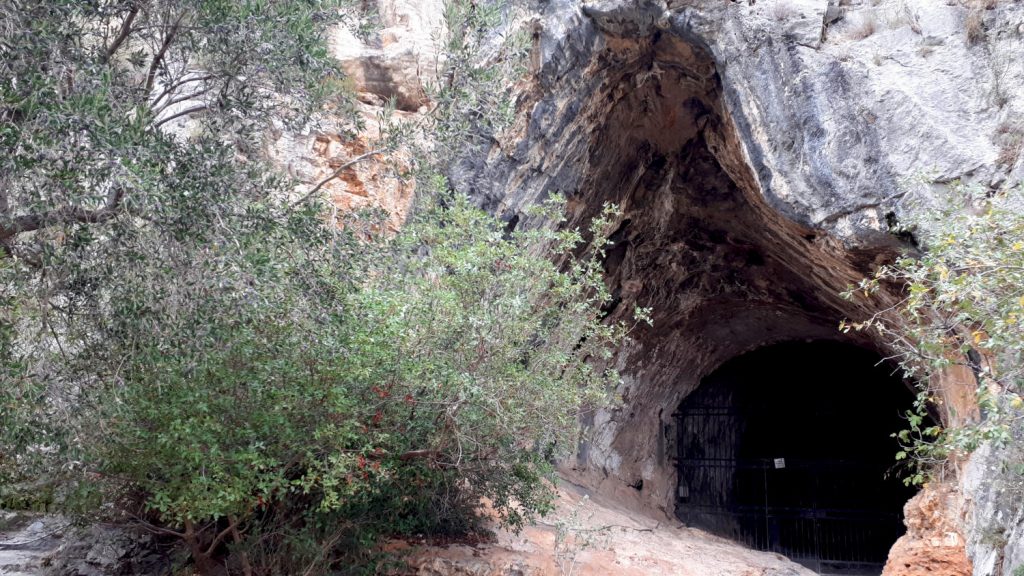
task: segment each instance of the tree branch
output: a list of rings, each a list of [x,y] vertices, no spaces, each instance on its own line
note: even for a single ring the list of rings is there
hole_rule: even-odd
[[[178,31],[181,22],[185,15],[183,11],[171,26],[167,33],[159,50],[154,56],[148,71],[145,87],[145,91],[147,94],[151,92],[155,81],[156,74],[168,51]]]
[[[180,87],[188,83],[200,81],[206,81],[214,79],[215,75],[209,74],[211,75],[197,76],[187,76],[165,87],[163,91],[151,102],[154,107],[159,104],[162,99],[169,96]]]
[[[239,522],[234,515],[229,515],[228,518],[230,523],[231,533],[235,544],[241,546],[243,542],[240,533],[237,528]],[[244,548],[239,551],[243,572],[243,576],[253,576],[253,570],[246,551]]]
[[[79,206],[69,205],[38,214],[28,214],[14,218],[10,225],[0,226],[0,242],[10,239],[19,234],[34,231],[57,224],[86,223],[98,223],[106,221],[116,216],[118,207],[124,195],[124,189],[119,186],[115,186],[111,190],[106,199],[104,206],[98,209],[87,209]]]
[[[205,556],[209,557],[213,554],[226,537],[234,531],[237,531],[237,524],[236,526],[237,519],[233,521],[229,519],[228,526],[223,530],[217,534],[205,552]]]
[[[153,115],[158,116],[165,111],[171,106],[192,100],[198,99],[201,96],[209,91],[212,87],[204,87],[195,92],[193,92],[170,98],[163,104],[154,108]]]
[[[177,118],[198,112],[208,109],[208,104],[202,104],[187,108],[183,110],[173,114],[154,123],[154,127],[157,128]]]
[[[163,534],[180,538],[185,539],[186,535],[185,533],[176,531],[155,525],[144,519],[136,515],[129,512],[128,515],[134,521],[143,528],[154,533]]]
[[[438,450],[414,450],[403,453],[399,457],[399,461],[408,461],[421,458],[432,458],[441,454]]]
[[[300,199],[292,203],[291,208],[294,208],[306,202],[311,198],[328,183],[339,177],[342,172],[361,161],[373,156],[383,153],[386,149],[376,149],[358,156],[340,166],[329,176],[320,182],[312,189]]]
[[[140,3],[132,4],[132,6],[124,20],[117,36],[106,50],[104,60],[108,61],[128,38],[132,31],[131,27],[140,10]]]

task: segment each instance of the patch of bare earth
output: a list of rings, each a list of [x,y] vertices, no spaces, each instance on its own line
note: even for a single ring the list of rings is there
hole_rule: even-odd
[[[779,555],[754,551],[696,529],[687,528],[674,521],[659,520],[624,509],[598,495],[588,493],[585,489],[563,482],[560,486],[556,511],[517,534],[496,528],[493,542],[439,546],[415,546],[408,551],[409,572],[418,576],[597,576],[601,575],[646,576],[800,576],[815,574]]]

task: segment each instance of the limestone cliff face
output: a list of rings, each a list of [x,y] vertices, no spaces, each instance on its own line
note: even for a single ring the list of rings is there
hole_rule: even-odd
[[[355,95],[355,116],[362,126],[353,127],[336,119],[324,118],[320,130],[297,133],[280,130],[273,137],[268,150],[269,155],[300,183],[296,192],[300,196],[322,181],[327,181],[323,188],[331,203],[342,213],[370,207],[381,208],[388,214],[386,225],[392,231],[402,225],[411,207],[415,193],[415,182],[402,174],[410,168],[408,145],[385,155],[373,154],[382,146],[388,131],[418,120],[428,107],[427,88],[437,80],[437,72],[443,64],[441,48],[445,29],[443,0],[380,0],[370,11],[367,36],[357,35],[358,21],[348,21],[332,30],[328,45],[348,77]],[[395,108],[387,119],[382,118],[390,99]],[[337,178],[328,180],[337,171]]]
[[[732,357],[774,342],[805,339],[844,339],[885,352],[885,343],[864,335],[840,335],[837,321],[877,312],[895,303],[895,293],[851,304],[837,294],[914,242],[891,231],[913,211],[948,192],[948,183],[959,179],[992,190],[1018,185],[1024,175],[1024,4],[1017,0],[535,0],[529,3],[536,38],[530,76],[517,86],[518,121],[510,132],[466,150],[448,169],[452,185],[516,226],[545,225],[526,216],[526,209],[555,191],[569,197],[569,226],[583,226],[608,201],[623,209],[604,268],[617,304],[608,312],[613,319],[627,318],[634,305],[654,307],[654,327],[640,331],[616,360],[624,376],[624,408],[597,414],[589,424],[592,434],[565,472],[602,494],[634,508],[671,516],[677,482],[672,461],[673,411],[707,374]],[[907,505],[908,535],[895,546],[886,574],[1010,574],[1024,559],[1020,505],[1000,499],[1004,487],[986,473],[994,457],[982,450],[944,484],[928,488]],[[384,32],[368,42],[342,30],[334,38],[335,51],[354,81],[365,117],[372,119],[385,98],[396,97],[400,114],[413,118],[428,104],[423,86],[434,80],[443,25],[441,1],[379,0]],[[387,207],[397,227],[410,207],[414,187],[374,161],[354,167],[328,188],[339,209],[375,204]],[[372,130],[353,147],[336,134],[283,135],[278,145],[279,157],[301,178],[313,184],[340,164],[372,147]],[[971,414],[971,375],[952,373],[942,386],[958,414]]]
[[[1024,173],[1021,156],[1014,148],[1024,105],[1024,6],[1018,2],[963,3],[928,0],[841,2],[783,0],[751,2],[701,1],[552,0],[536,5],[539,27],[533,84],[520,98],[522,117],[515,137],[469,152],[451,170],[452,181],[486,207],[519,225],[531,225],[524,208],[557,191],[570,197],[570,226],[584,225],[606,201],[618,204],[624,211],[605,267],[616,301],[612,318],[626,318],[634,305],[654,307],[655,327],[640,332],[618,359],[626,407],[594,417],[591,441],[582,446],[570,472],[605,494],[671,515],[675,488],[672,410],[711,370],[735,355],[777,341],[814,338],[839,339],[837,321],[885,309],[893,297],[851,305],[836,294],[910,244],[890,231],[913,210],[946,193],[949,181],[961,180],[994,190],[1019,184]],[[913,562],[891,561],[888,574],[904,573],[934,552],[938,573],[961,574],[986,554],[1013,557],[1014,536],[999,545],[978,543],[974,535],[987,522],[974,513],[976,486],[953,483],[953,500],[941,489],[923,494],[909,507],[934,510],[943,499],[943,526],[915,525],[895,552],[913,554]],[[973,382],[953,380],[949,385],[951,403],[968,402]],[[1015,564],[989,562],[974,569],[976,574],[1010,574]],[[863,336],[859,343],[884,351],[886,345]]]

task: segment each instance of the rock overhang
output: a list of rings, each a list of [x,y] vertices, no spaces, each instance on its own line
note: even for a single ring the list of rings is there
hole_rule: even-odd
[[[568,196],[568,226],[584,228],[607,201],[622,211],[604,269],[614,300],[609,319],[628,320],[634,305],[654,308],[654,327],[638,328],[615,360],[624,377],[622,409],[596,414],[575,463],[576,473],[588,482],[646,507],[671,512],[675,478],[665,446],[674,408],[709,373],[728,359],[762,346],[792,340],[843,340],[884,352],[885,344],[863,334],[840,334],[839,320],[867,315],[894,303],[889,293],[872,302],[843,300],[840,293],[898,252],[902,243],[873,215],[896,190],[895,178],[872,143],[874,128],[850,116],[821,111],[820,88],[800,73],[802,62],[781,39],[765,38],[746,55],[735,46],[751,46],[728,3],[698,10],[651,1],[602,0],[583,4],[556,0],[548,3],[537,47],[536,89],[520,103],[525,113],[518,138],[507,154],[490,152],[488,161],[454,166],[451,181],[491,210],[526,226],[545,225],[527,217],[525,209],[555,191]],[[851,147],[843,153],[868,167],[856,175],[834,171],[836,149],[822,144],[835,132],[846,134]]]

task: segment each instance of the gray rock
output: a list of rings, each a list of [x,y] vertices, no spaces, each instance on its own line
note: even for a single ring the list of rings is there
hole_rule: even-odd
[[[654,306],[655,329],[639,329],[614,362],[623,375],[624,409],[597,413],[576,464],[592,486],[613,491],[643,478],[642,489],[622,496],[670,515],[674,502],[674,470],[671,461],[672,411],[711,369],[737,354],[784,339],[842,338],[834,328],[841,318],[861,318],[895,303],[895,293],[855,305],[836,295],[902,250],[913,249],[912,238],[895,235],[890,228],[949,192],[948,184],[957,180],[994,188],[1019,184],[1024,166],[999,167],[996,134],[999,122],[1024,116],[1024,43],[1016,31],[1024,14],[1024,4],[1007,2],[986,13],[987,42],[968,46],[962,25],[967,10],[958,3],[912,0],[854,3],[840,20],[826,2],[792,2],[793,17],[781,18],[769,2],[749,4],[704,0],[587,1],[551,0],[540,4],[536,96],[526,104],[522,134],[503,142],[469,148],[449,169],[451,183],[488,209],[527,227],[545,224],[531,219],[524,210],[556,191],[569,197],[569,226],[584,226],[605,201],[615,203],[624,211],[604,268],[617,303],[610,318],[625,319],[633,305]],[[885,350],[886,342],[860,334],[854,342]],[[822,24],[830,24],[826,41],[821,41]]]
[[[48,568],[40,574],[47,576],[146,576],[167,573],[173,561],[159,546],[153,537],[143,532],[110,526],[95,525],[83,528],[68,530],[60,547],[50,553],[47,562]]]
[[[1019,576],[1018,572],[1024,565],[1024,507],[1020,506],[1024,498],[1024,479],[1012,466],[1024,463],[1024,450],[1019,443],[1024,440],[1020,438],[1016,444],[1001,448],[986,445],[976,451],[969,460],[961,479],[964,493],[969,495],[969,505],[966,516],[968,538],[967,549],[974,563],[974,576]]]
[[[66,520],[55,516],[42,516],[35,514],[0,511],[0,574],[19,576],[23,574],[37,574],[44,559],[60,546],[62,532],[66,526]]]
[[[837,4],[830,2],[825,12],[825,15],[823,21],[823,25],[827,27],[828,26],[842,20],[845,15],[845,10]]]

